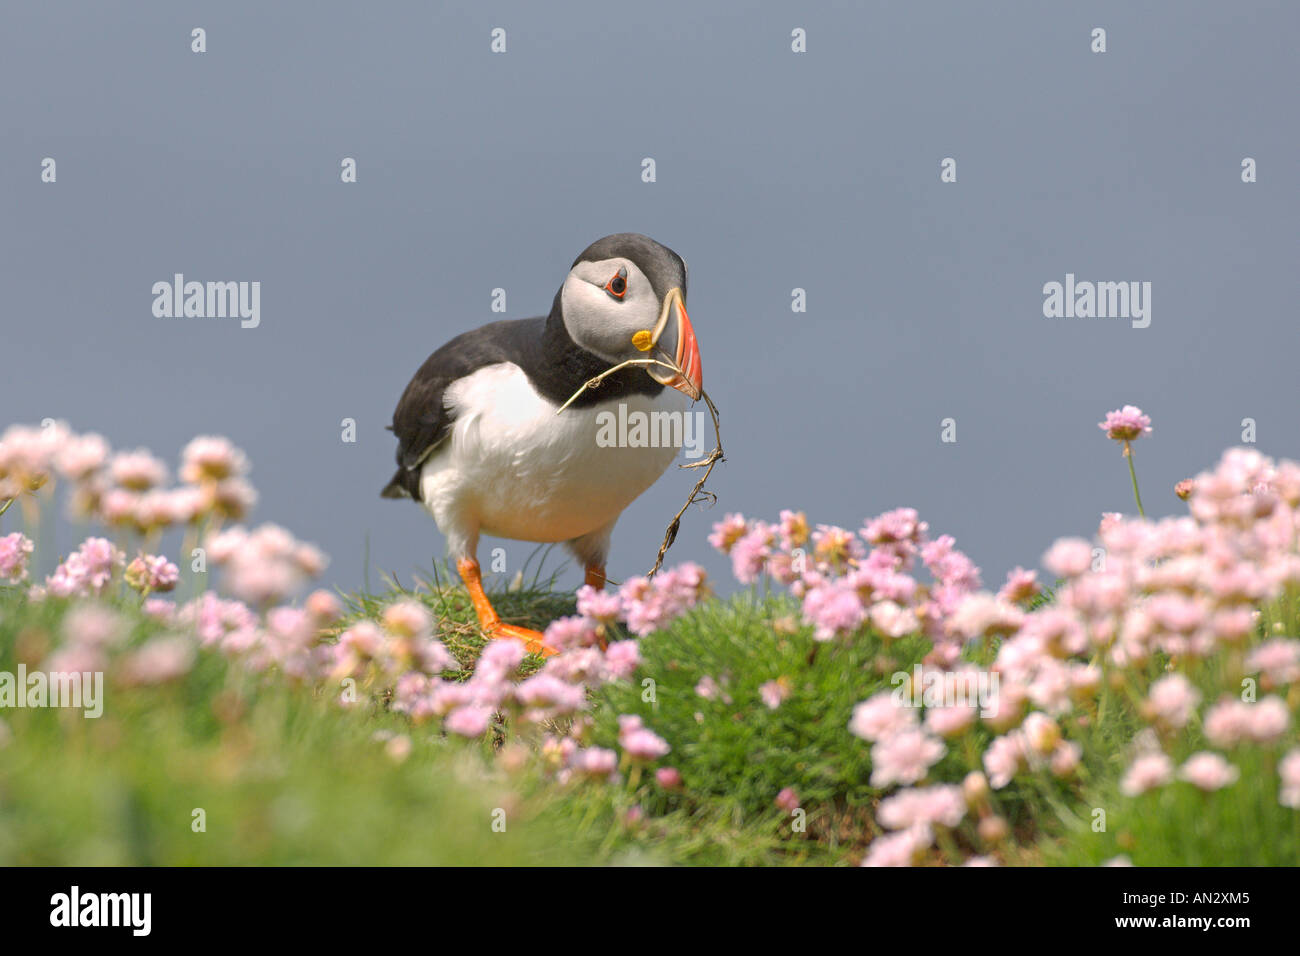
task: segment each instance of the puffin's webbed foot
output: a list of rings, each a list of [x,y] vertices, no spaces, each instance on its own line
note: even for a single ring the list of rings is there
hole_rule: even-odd
[[[542,633],[535,630],[502,622],[489,600],[482,586],[480,565],[473,558],[462,558],[457,561],[457,568],[467,588],[481,628],[490,639],[516,639],[523,643],[527,651],[546,657],[554,656],[558,651],[546,645]]]
[[[526,651],[546,657],[554,656],[558,651],[544,644],[544,634],[538,631],[520,626],[509,624],[499,621],[488,625],[483,625],[484,632],[491,639],[498,639],[509,638],[523,641]]]

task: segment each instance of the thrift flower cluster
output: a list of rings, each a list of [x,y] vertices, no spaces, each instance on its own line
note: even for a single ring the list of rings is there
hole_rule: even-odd
[[[1276,463],[1252,450],[1229,450],[1216,468],[1178,485],[1191,515],[1152,522],[1105,514],[1095,540],[1062,538],[1045,553],[1042,564],[1061,581],[1053,600],[1031,609],[1041,590],[1035,572],[1016,567],[996,594],[981,589],[979,571],[947,535],[934,538],[913,509],[892,510],[870,520],[858,531],[809,523],[803,514],[784,510],[775,524],[728,515],[714,527],[709,543],[731,557],[736,580],[747,584],[765,575],[790,589],[817,641],[879,640],[886,649],[897,639],[920,635],[931,643],[922,663],[948,687],[971,691],[921,706],[916,695],[886,690],[857,705],[848,730],[870,746],[871,784],[887,792],[875,816],[882,834],[869,847],[863,865],[912,865],[936,856],[953,862],[953,847],[962,846],[969,865],[996,864],[998,849],[1010,835],[1002,794],[1018,800],[1020,787],[1049,786],[1064,794],[1080,794],[1082,765],[1103,768],[1114,757],[1092,733],[1104,698],[1138,713],[1145,726],[1132,742],[1119,788],[1130,799],[1167,786],[1191,786],[1207,794],[1247,784],[1234,760],[1264,753],[1263,766],[1277,766],[1277,799],[1285,807],[1300,807],[1300,755],[1295,727],[1300,705],[1300,640],[1285,632],[1278,610],[1300,594],[1300,464]],[[1127,405],[1100,423],[1109,438],[1128,443],[1152,432],[1150,418]],[[781,689],[772,681],[759,690],[769,708],[781,705]],[[988,702],[976,699],[980,677],[997,691]],[[706,698],[722,691],[707,677],[696,690]]]
[[[985,712],[961,705],[962,719],[949,716],[950,707],[926,707],[923,716],[885,691],[857,706],[849,730],[872,745],[873,785],[902,788],[881,803],[876,822],[891,833],[874,841],[864,862],[868,865],[909,865],[933,852],[939,830],[963,830],[966,842],[992,854],[1009,832],[998,806],[998,793],[1050,779],[1066,794],[1078,792],[1080,764],[1103,767],[1112,756],[1091,735],[1103,696],[1129,703],[1145,725],[1131,744],[1119,791],[1130,799],[1171,786],[1191,786],[1207,794],[1238,786],[1274,786],[1282,806],[1300,807],[1300,749],[1295,728],[1300,702],[1300,640],[1280,633],[1281,623],[1269,609],[1300,591],[1300,464],[1274,462],[1251,450],[1229,450],[1216,469],[1194,478],[1188,500],[1192,516],[1158,521],[1104,520],[1096,541],[1061,539],[1044,556],[1045,567],[1064,580],[1052,602],[1030,612],[1021,608],[1023,576],[1015,571],[1000,595],[969,593],[947,620],[975,658],[992,653],[991,673],[999,679],[996,703]],[[1260,756],[1279,773],[1275,780],[1245,780],[1236,760]],[[974,669],[967,661],[953,661],[954,673]]]
[[[60,422],[41,428],[10,427],[0,442],[0,510],[17,498],[28,518],[49,502],[59,478],[68,483],[72,515],[104,525],[112,537],[91,536],[65,558],[43,584],[26,586],[28,600],[81,600],[66,616],[62,641],[47,663],[52,669],[107,670],[122,684],[157,684],[186,675],[202,653],[219,653],[251,671],[325,686],[342,707],[380,697],[418,724],[434,720],[448,733],[465,737],[533,729],[542,735],[546,764],[559,778],[617,778],[619,766],[642,768],[668,753],[669,745],[634,718],[624,718],[618,753],[589,745],[591,720],[583,715],[591,691],[603,683],[629,679],[641,663],[636,640],[608,640],[619,623],[637,637],[649,633],[690,609],[708,593],[703,569],[689,564],[663,572],[653,581],[634,579],[610,594],[587,587],[578,592],[578,615],[551,622],[545,637],[560,652],[529,678],[522,678],[523,646],[511,640],[488,642],[468,679],[456,679],[460,666],[440,640],[427,607],[413,599],[398,599],[376,621],[362,620],[340,629],[343,605],[329,592],[313,591],[300,607],[291,603],[326,566],[326,556],[277,525],[222,527],[223,523],[244,518],[255,501],[246,455],[224,438],[198,436],[185,447],[178,472],[183,485],[168,489],[169,467],[144,449],[113,454],[102,436],[75,434]],[[173,526],[187,528],[216,572],[225,597],[206,589],[180,604],[159,596],[181,585],[178,565],[145,547]],[[27,585],[34,542],[20,532],[0,537],[0,585]],[[136,592],[144,614],[165,628],[163,635],[131,648],[126,619],[105,600],[128,590]],[[661,768],[656,780],[667,790],[682,783],[674,768]],[[133,558],[116,542],[140,545]]]
[[[88,537],[39,584],[30,582],[34,542],[20,531],[0,536],[0,585],[24,586],[27,600],[77,600],[66,615],[60,643],[45,663],[52,670],[106,670],[123,684],[151,684],[179,678],[190,671],[200,650],[216,649],[258,671],[275,668],[294,678],[319,678],[332,673],[333,650],[324,640],[343,608],[328,592],[313,593],[302,609],[285,604],[325,567],[324,555],[277,526],[219,529],[223,521],[242,518],[257,498],[247,479],[247,456],[224,438],[196,437],[182,452],[179,473],[185,484],[168,489],[169,467],[146,450],[113,453],[101,435],[75,433],[57,421],[40,428],[12,426],[0,437],[0,515],[18,500],[22,516],[32,525],[52,500],[60,479],[68,484],[67,501],[76,520],[99,522],[109,535]],[[181,582],[180,568],[164,556],[146,550],[164,530],[183,527],[222,573],[231,601],[205,590],[181,605],[157,595],[174,591]],[[127,624],[109,600],[134,591],[145,614],[168,629],[164,634],[130,647]],[[132,558],[121,545],[137,545]]]
[[[61,478],[71,486],[69,504],[74,518],[99,522],[107,527],[153,536],[169,528],[243,519],[256,502],[256,493],[245,477],[250,467],[244,454],[224,438],[198,437],[182,451],[180,474],[184,484],[168,488],[169,470],[166,464],[144,449],[114,453],[100,434],[74,434],[63,422],[52,422],[43,427],[11,426],[0,437],[0,503],[13,498],[26,499]]]
[[[715,526],[708,542],[731,558],[735,577],[742,583],[751,583],[764,573],[785,586],[802,602],[803,619],[813,627],[815,640],[826,642],[849,637],[869,624],[887,639],[923,632],[935,642],[936,660],[953,661],[970,629],[998,623],[984,618],[1010,615],[1000,626],[1015,628],[1018,612],[1008,601],[967,602],[981,583],[979,570],[948,535],[930,538],[928,525],[911,508],[900,508],[872,518],[857,533],[828,524],[811,528],[803,512],[783,511],[775,525],[730,514]],[[1033,574],[1019,571],[1010,586],[1022,591],[1036,591]],[[929,582],[917,577],[922,567],[929,573]]]
[[[940,861],[983,867],[1004,860],[1016,806],[1046,793],[1064,805],[1082,806],[1087,782],[1111,773],[1123,800],[1146,801],[1175,786],[1207,802],[1245,787],[1268,787],[1280,806],[1300,811],[1300,639],[1288,631],[1300,594],[1300,466],[1236,448],[1214,468],[1177,486],[1189,514],[1153,522],[1107,513],[1094,537],[1058,539],[1041,560],[1059,584],[1046,602],[1035,571],[1015,568],[998,591],[985,590],[979,570],[948,535],[934,535],[913,508],[887,510],[855,529],[811,524],[802,512],[782,511],[774,523],[727,514],[709,537],[743,585],[767,578],[788,589],[815,644],[873,642],[885,658],[904,641],[924,643],[921,666],[948,688],[993,688],[991,700],[967,694],[937,701],[889,689],[859,702],[852,712],[843,746],[870,748],[870,784],[881,792],[863,865],[912,865]],[[33,541],[21,532],[0,535],[0,589],[17,588],[28,601],[67,601],[60,633],[41,665],[51,670],[104,670],[121,686],[162,684],[186,676],[206,654],[220,654],[244,670],[322,689],[343,708],[376,701],[408,716],[412,724],[460,737],[504,739],[497,757],[508,770],[534,740],[543,768],[560,784],[651,780],[663,791],[685,790],[682,772],[664,762],[673,745],[636,715],[618,715],[616,738],[599,739],[588,701],[600,686],[632,680],[642,662],[639,641],[699,605],[710,593],[704,569],[688,563],[610,590],[579,589],[576,615],[551,621],[544,640],[559,652],[526,678],[524,647],[515,641],[489,641],[466,676],[424,603],[400,596],[374,620],[347,621],[340,600],[320,589],[297,601],[326,565],[326,555],[274,524],[224,526],[244,519],[256,498],[246,456],[223,438],[197,437],[182,452],[178,487],[168,488],[169,468],[145,450],[112,453],[104,439],[54,426],[8,429],[0,440],[0,515],[14,502],[29,523],[64,482],[74,514],[102,525],[38,583]],[[168,528],[183,528],[218,574],[222,595],[199,587],[187,595],[179,567],[153,548]],[[1128,444],[1151,432],[1150,418],[1127,405],[1100,423],[1109,438]],[[1099,732],[1102,714],[1118,708],[1135,716],[1141,727],[1120,754]],[[777,711],[798,690],[784,675],[757,688],[762,706]],[[135,600],[161,632],[138,636],[138,623],[113,604]],[[729,703],[725,677],[699,679],[696,694]],[[788,814],[801,805],[794,787],[783,788],[774,803]],[[384,740],[395,760],[411,752],[409,736]],[[793,617],[772,625],[791,635],[799,629]],[[635,825],[645,812],[633,806],[623,821]]]

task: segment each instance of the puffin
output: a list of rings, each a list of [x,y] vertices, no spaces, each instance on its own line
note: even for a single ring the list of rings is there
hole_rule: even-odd
[[[541,632],[502,621],[484,591],[476,549],[481,534],[528,542],[563,543],[584,567],[586,584],[602,590],[612,533],[621,513],[659,478],[677,455],[674,447],[620,447],[600,438],[611,413],[682,413],[702,395],[702,367],[698,341],[686,309],[688,266],[675,251],[640,233],[619,233],[596,240],[574,260],[546,316],[493,322],[455,337],[431,354],[404,389],[388,427],[397,437],[396,472],[380,494],[385,498],[413,498],[431,515],[443,536],[487,638],[521,640],[528,652],[552,656]],[[590,380],[629,360],[641,360],[604,377],[596,387],[583,388]]]

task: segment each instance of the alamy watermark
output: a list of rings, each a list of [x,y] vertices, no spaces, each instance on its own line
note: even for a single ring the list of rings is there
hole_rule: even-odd
[[[134,936],[149,936],[151,931],[151,892],[118,893],[83,893],[77,885],[72,885],[69,893],[56,893],[51,898],[50,925],[56,927],[130,927]]]
[[[964,670],[950,671],[923,667],[918,662],[911,672],[899,671],[891,676],[893,704],[900,707],[952,708],[961,707],[978,708],[981,717],[991,717],[997,714],[996,704],[999,691],[999,673],[982,670]]]
[[[151,293],[155,296],[152,307],[153,315],[159,318],[239,318],[242,328],[256,328],[260,323],[260,281],[227,281],[213,282],[185,281],[183,274],[177,273],[170,282],[164,280],[153,284]]]
[[[0,670],[0,709],[17,708],[61,708],[82,709],[86,718],[99,718],[103,712],[103,672],[27,671],[25,664],[19,663],[17,674]]]
[[[1064,283],[1053,281],[1046,283],[1042,290],[1044,295],[1043,316],[1050,318],[1110,318],[1129,319],[1133,328],[1147,328],[1151,322],[1151,307],[1152,285],[1151,281],[1076,281],[1074,273],[1067,273]]]
[[[687,458],[701,458],[705,450],[706,421],[703,413],[698,411],[655,411],[629,410],[626,404],[620,402],[617,411],[602,411],[598,413],[596,442],[599,447],[659,448],[666,447],[682,448]]]

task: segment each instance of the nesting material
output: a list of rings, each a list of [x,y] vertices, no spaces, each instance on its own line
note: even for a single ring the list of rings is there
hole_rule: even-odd
[[[676,539],[682,517],[687,509],[696,502],[716,503],[716,495],[704,487],[715,465],[725,460],[720,434],[720,422],[718,410],[706,392],[701,389],[701,397],[709,408],[715,431],[715,446],[709,454],[697,461],[679,465],[681,469],[702,469],[700,474],[685,502],[669,522],[652,568],[647,572],[647,577],[652,579],[662,566],[666,554]],[[605,378],[629,366],[659,366],[673,371],[685,377],[681,368],[668,356],[662,353],[656,358],[632,359],[619,363],[587,381],[557,410],[557,414],[563,413],[585,390],[598,388]]]

